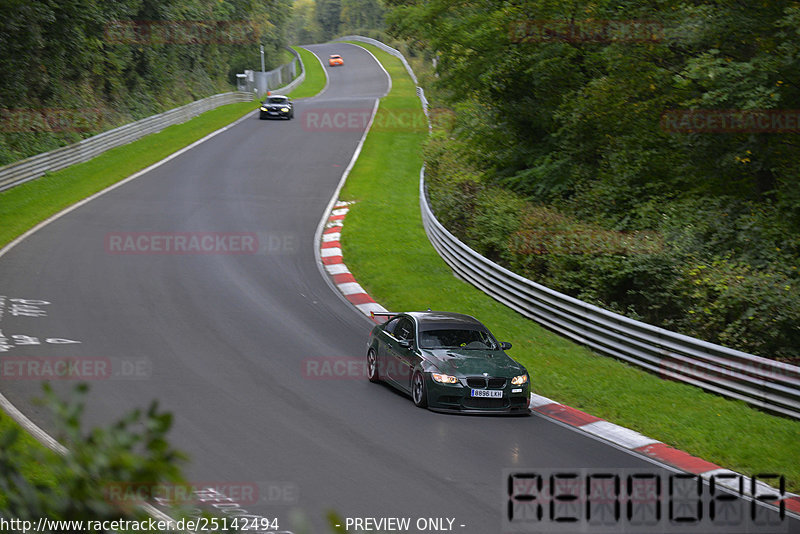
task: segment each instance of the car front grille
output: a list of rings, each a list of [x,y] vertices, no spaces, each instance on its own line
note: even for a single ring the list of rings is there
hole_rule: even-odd
[[[506,379],[502,378],[488,377],[490,378],[480,377],[467,377],[467,384],[470,388],[481,389],[503,389],[506,385]]]
[[[508,399],[500,398],[478,398],[466,397],[463,401],[463,405],[465,408],[480,409],[501,409],[509,407]]]

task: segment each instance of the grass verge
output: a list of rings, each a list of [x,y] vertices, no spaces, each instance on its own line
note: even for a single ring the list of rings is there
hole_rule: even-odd
[[[0,219],[4,222],[0,228],[0,248],[38,223],[82,199],[93,194],[162,159],[214,131],[230,123],[257,107],[256,101],[226,105],[207,112],[185,123],[174,125],[129,144],[112,149],[85,163],[78,164],[20,185],[0,193]]]
[[[768,472],[784,474],[790,491],[800,492],[800,422],[763,413],[742,402],[725,399],[684,384],[664,380],[614,359],[600,356],[541,327],[457,278],[431,246],[423,229],[419,207],[418,184],[422,148],[427,130],[387,128],[396,112],[423,114],[412,83],[399,60],[367,44],[351,43],[368,49],[378,58],[393,78],[392,90],[382,101],[373,127],[341,193],[341,199],[358,201],[350,209],[341,240],[345,259],[360,284],[379,302],[391,310],[441,309],[472,314],[487,324],[499,338],[515,343],[510,353],[531,372],[533,391],[637,431],[712,462],[749,475]]]
[[[321,64],[315,55],[311,52],[303,48],[296,46],[291,47],[300,54],[305,70],[306,76],[302,84],[290,93],[291,98],[295,99],[311,97],[317,95],[325,87],[327,78]]]

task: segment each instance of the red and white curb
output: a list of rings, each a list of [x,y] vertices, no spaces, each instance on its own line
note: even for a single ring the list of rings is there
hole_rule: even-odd
[[[736,492],[740,491],[739,480],[750,480],[750,478],[679,450],[634,431],[557,402],[543,396],[532,393],[530,404],[531,410],[626,449],[642,454],[659,462],[699,476],[706,480],[715,475],[715,482]],[[758,481],[755,490],[746,483],[742,492],[749,497],[772,495],[777,495],[778,490],[763,482]],[[800,495],[788,494],[782,501],[786,511],[795,514],[800,514]],[[781,500],[769,503],[775,506],[780,506]]]
[[[386,313],[387,311],[384,307],[374,301],[357,282],[343,261],[340,239],[343,222],[352,202],[338,201],[334,206],[329,216],[321,237],[320,250],[320,257],[326,271],[337,288],[347,300],[368,317],[373,313]]]
[[[648,457],[660,463],[700,476],[705,480],[715,475],[715,482],[736,492],[740,491],[738,480],[750,480],[746,476],[724,468],[626,428],[531,392],[530,407],[532,411],[609,442],[619,447]],[[326,271],[343,297],[364,314],[370,316],[371,312],[384,313],[389,311],[372,299],[357,281],[344,263],[340,241],[343,224],[351,202],[338,201],[334,206],[326,222],[320,245],[320,257]],[[765,483],[758,481],[755,491],[746,483],[742,493],[750,497],[769,495],[777,495],[777,490]],[[782,501],[786,511],[795,515],[800,515],[800,495],[788,494]],[[782,502],[776,501],[769,504],[779,506]]]

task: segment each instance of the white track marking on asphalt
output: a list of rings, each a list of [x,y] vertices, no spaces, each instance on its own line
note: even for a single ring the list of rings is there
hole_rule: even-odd
[[[338,200],[339,194],[362,149],[367,136],[372,126],[379,104],[379,99],[375,98],[372,112],[366,128],[361,138],[358,143],[351,159],[348,165],[345,169],[335,190],[332,195],[330,200],[324,211],[316,230],[313,243],[316,262],[322,276],[333,292],[337,295],[350,306],[352,306],[339,291],[329,276],[326,275],[324,267],[330,266],[323,266],[321,250],[330,250],[328,249],[320,249],[321,238],[323,230],[329,222],[330,214]],[[374,324],[369,318],[368,314],[363,315],[370,324]],[[389,80],[391,84],[390,76]]]

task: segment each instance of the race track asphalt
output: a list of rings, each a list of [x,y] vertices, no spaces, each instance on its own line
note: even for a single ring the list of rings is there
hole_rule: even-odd
[[[296,118],[290,121],[261,121],[255,115],[146,174],[74,210],[21,242],[0,260],[0,292],[5,298],[0,330],[10,340],[12,335],[37,337],[38,345],[15,344],[2,357],[19,359],[67,357],[110,364],[116,376],[98,374],[92,382],[86,422],[101,425],[154,399],[176,416],[170,442],[190,455],[186,478],[199,484],[258,489],[227,502],[251,514],[279,518],[281,529],[300,533],[296,522],[303,516],[316,534],[325,534],[325,514],[332,509],[343,517],[399,517],[455,519],[453,530],[467,534],[499,534],[507,498],[503,469],[562,468],[653,469],[653,464],[541,417],[501,418],[444,415],[417,409],[407,397],[357,376],[320,376],[328,364],[363,358],[370,322],[332,291],[316,264],[314,236],[319,221],[364,131],[358,120],[345,128],[327,128],[322,118],[345,108],[350,118],[371,110],[375,101],[389,90],[387,76],[371,55],[357,46],[335,43],[307,47],[322,58],[340,52],[346,65],[327,70],[331,80],[324,94],[296,102]],[[121,253],[112,239],[133,235],[185,235],[238,234],[259,239],[257,253],[233,254],[215,241],[214,254]],[[53,428],[41,408],[30,401],[40,393],[39,379],[5,379],[0,384],[3,394],[44,429]],[[65,392],[72,384],[60,380],[57,390]],[[681,525],[664,532],[689,532]]]

